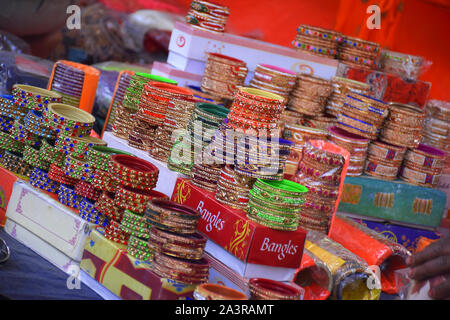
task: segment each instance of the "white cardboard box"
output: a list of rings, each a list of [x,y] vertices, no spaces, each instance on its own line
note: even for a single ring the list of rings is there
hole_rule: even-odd
[[[84,220],[78,216],[70,209],[49,196],[35,189],[30,185],[23,181],[16,181],[13,186],[13,190],[7,210],[6,215],[7,219],[16,223],[38,237],[44,240],[50,245],[64,254],[71,259],[78,262],[81,260],[88,232],[94,225]]]
[[[154,190],[161,192],[165,194],[170,198],[173,192],[176,182],[177,178],[182,175],[177,172],[172,171],[168,168],[166,163],[160,161],[153,158],[149,156],[148,152],[143,151],[130,146],[126,140],[114,136],[112,132],[104,132],[103,140],[107,142],[109,147],[114,148],[128,152],[140,158],[150,162],[156,166],[159,170],[159,175],[158,179],[157,184]]]
[[[163,63],[155,61],[152,68],[152,74],[168,78],[178,82],[178,86],[185,87],[189,85],[200,86],[202,81],[202,75],[186,72],[176,68],[168,63]]]
[[[250,279],[251,278],[266,278],[278,281],[285,281],[289,282],[293,279],[296,269],[258,265],[260,264],[247,263],[242,261],[212,241],[208,239],[206,244],[205,251],[211,256],[224,264],[229,268],[235,271],[239,276]]]
[[[274,65],[297,72],[303,72],[313,74],[323,78],[328,79],[336,75],[338,60],[331,59],[310,54],[290,48],[236,35],[226,33],[222,34],[207,31],[194,28],[185,23],[177,22],[173,30],[169,46],[169,54],[167,62],[177,68],[186,72],[203,75],[208,52],[215,52],[230,56],[245,61],[249,70],[249,74],[246,80],[247,84],[253,73],[257,65],[262,63]]]

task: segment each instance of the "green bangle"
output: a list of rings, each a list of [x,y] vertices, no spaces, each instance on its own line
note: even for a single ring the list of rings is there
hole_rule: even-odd
[[[270,193],[277,193],[278,195],[296,197],[302,198],[308,193],[308,188],[302,185],[292,181],[283,179],[279,181],[275,181],[264,179],[259,179],[254,183],[262,189]]]
[[[196,103],[195,106],[194,112],[198,113],[202,116],[206,117],[214,121],[223,121],[224,117],[225,119],[230,111],[230,110],[223,106],[213,104],[209,103]]]
[[[150,80],[167,83],[171,84],[178,85],[177,81],[174,80],[169,78],[164,77],[157,75],[139,72],[137,72],[136,71],[135,76],[138,77],[144,81],[148,82]]]
[[[298,228],[298,224],[289,226],[277,224],[272,222],[269,222],[267,221],[252,215],[247,215],[248,219],[253,221],[257,223],[270,228],[273,229],[285,231],[296,231]]]
[[[292,217],[300,215],[301,210],[300,206],[294,209],[290,208],[291,209],[284,209],[280,207],[272,206],[270,206],[266,203],[268,202],[260,201],[261,202],[255,201],[254,197],[250,197],[249,200],[248,205],[256,208],[260,211],[263,211],[275,214],[280,216],[287,217]]]
[[[251,191],[251,194],[259,198],[266,199],[267,202],[278,203],[282,203],[282,204],[295,206],[296,205],[302,205],[305,201],[305,197],[289,197],[282,194],[270,192],[265,191],[267,190],[262,189],[257,185],[253,185],[253,187]]]

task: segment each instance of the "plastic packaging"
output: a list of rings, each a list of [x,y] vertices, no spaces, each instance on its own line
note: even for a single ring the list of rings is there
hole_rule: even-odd
[[[376,275],[364,260],[326,236],[318,232],[310,231],[307,236],[304,249],[307,254],[316,261],[320,261],[329,271],[332,276],[332,287],[331,298],[339,300],[378,300],[381,292],[381,285]]]
[[[371,266],[376,266],[380,269],[381,279],[382,291],[390,294],[394,294],[398,292],[398,288],[396,287],[395,270],[406,268],[406,260],[411,254],[408,250],[401,245],[394,242],[386,238],[377,232],[370,229],[347,218],[336,216],[333,224],[330,229],[330,238],[339,243],[349,250],[363,259]]]
[[[406,80],[412,81],[416,81],[421,75],[431,67],[432,62],[425,59],[425,58],[387,50],[382,50],[380,57],[380,64],[382,71],[394,74]]]

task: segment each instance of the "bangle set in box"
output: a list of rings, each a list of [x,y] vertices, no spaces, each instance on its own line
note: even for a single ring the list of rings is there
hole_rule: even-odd
[[[230,13],[228,7],[223,6],[212,2],[200,0],[195,0],[190,3],[190,8],[185,18],[186,22],[197,28],[211,32],[224,33],[227,20]]]

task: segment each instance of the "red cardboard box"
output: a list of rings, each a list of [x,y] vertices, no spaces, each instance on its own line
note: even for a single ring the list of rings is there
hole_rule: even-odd
[[[12,193],[13,185],[18,179],[16,175],[0,166],[0,227],[4,227],[6,220],[6,210]]]
[[[371,96],[386,102],[395,102],[413,105],[418,107],[423,108],[428,99],[431,88],[431,83],[419,80],[415,81],[406,81],[395,75],[375,70],[369,70],[359,69],[340,63],[338,67],[337,74],[339,76],[366,83],[370,85],[371,91]]]
[[[296,231],[290,232],[275,230],[258,224],[248,219],[244,211],[233,209],[216,201],[213,193],[192,185],[186,178],[178,178],[172,197],[173,201],[186,205],[201,212],[202,216],[199,223],[198,230],[204,234],[211,240],[242,261],[248,263],[274,267],[290,268],[295,269],[300,266],[306,234],[306,231],[300,228]]]

